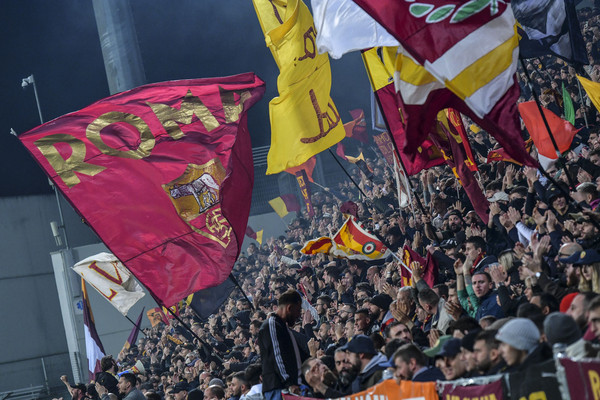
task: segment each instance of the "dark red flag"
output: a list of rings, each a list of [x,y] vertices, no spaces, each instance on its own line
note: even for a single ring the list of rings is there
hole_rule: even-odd
[[[410,176],[417,174],[422,170],[430,168],[444,163],[444,159],[439,151],[430,140],[426,139],[420,141],[415,152],[411,153],[405,151],[405,145],[408,139],[405,127],[406,119],[406,112],[403,116],[399,111],[403,108],[392,82],[386,86],[376,91],[375,95],[378,99],[394,140],[396,142],[399,153],[406,169],[406,173]]]
[[[351,137],[367,145],[369,137],[367,133],[366,123],[363,109],[357,109],[349,111],[353,119],[353,120],[343,125],[346,132],[346,137]]]
[[[428,251],[426,260],[408,246],[406,244],[403,249],[402,260],[405,266],[400,265],[400,274],[402,278],[401,282],[401,286],[408,286],[412,285],[412,272],[409,270],[411,262],[418,261],[423,268],[422,278],[432,289],[436,282],[438,271],[438,267],[436,261]]]
[[[475,211],[487,225],[489,218],[489,203],[482,191],[475,177],[473,172],[469,167],[468,157],[461,137],[455,129],[449,117],[456,116],[456,114],[447,114],[448,109],[438,114],[437,130],[429,136],[430,138],[443,153],[447,163],[452,169],[455,175],[460,181]]]
[[[171,306],[191,293],[222,283],[228,276],[240,250],[249,214],[253,181],[253,161],[246,112],[264,94],[264,83],[252,73],[228,77],[165,82],[144,86],[103,99],[77,112],[65,115],[23,134],[19,138],[69,201],[109,248],[163,305]]]

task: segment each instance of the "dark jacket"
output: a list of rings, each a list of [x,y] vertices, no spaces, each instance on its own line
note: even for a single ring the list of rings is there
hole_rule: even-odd
[[[387,359],[384,354],[379,353],[374,356],[361,373],[356,377],[351,386],[351,393],[355,393],[366,390],[368,388],[378,383],[382,378],[383,372],[387,367],[381,364],[387,363]]]
[[[475,318],[478,321],[485,316],[491,315],[499,319],[505,317],[502,309],[497,303],[496,298],[497,296],[495,292],[491,292],[487,294],[487,295],[480,299],[480,304],[478,308],[476,313]]]
[[[301,381],[299,367],[309,356],[306,339],[305,337],[289,329],[283,319],[274,313],[268,317],[261,327],[258,334],[258,341],[262,362],[263,373],[262,373],[263,393],[278,389],[284,389],[294,385],[299,385]],[[300,360],[296,360],[296,357],[291,335],[294,335],[300,356]]]
[[[412,381],[417,382],[430,382],[440,380],[445,380],[445,377],[441,370],[436,367],[428,367],[427,369],[421,372],[415,376],[413,376]]]

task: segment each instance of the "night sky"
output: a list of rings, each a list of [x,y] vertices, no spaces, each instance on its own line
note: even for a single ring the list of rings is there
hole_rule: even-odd
[[[51,192],[44,174],[18,140],[9,134],[11,127],[18,133],[24,133],[40,124],[32,86],[22,90],[21,80],[34,73],[44,119],[46,121],[77,110],[110,95],[91,1],[71,0],[42,1],[18,0],[1,0],[0,5],[0,51],[3,57],[0,79],[1,97],[0,102],[0,172],[2,180],[0,196],[28,195]],[[182,1],[148,0],[130,0],[146,76],[147,83],[174,80],[233,75],[250,71],[254,72],[266,82],[266,96],[249,112],[249,124],[254,148],[270,144],[268,102],[277,95],[276,82],[278,70],[265,41],[251,0],[186,0]],[[333,81],[332,97],[338,107],[343,123],[350,120],[349,110],[362,107],[369,117],[369,85],[359,53],[353,53],[331,62]]]

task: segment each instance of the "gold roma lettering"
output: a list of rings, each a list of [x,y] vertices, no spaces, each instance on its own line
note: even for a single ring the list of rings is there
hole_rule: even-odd
[[[306,144],[315,142],[324,137],[334,128],[339,124],[340,120],[339,114],[332,103],[328,101],[328,107],[332,114],[330,115],[329,111],[322,112],[313,89],[310,89],[309,94],[313,107],[315,111],[319,126],[319,134],[315,136],[307,138],[301,138],[300,141]]]
[[[86,136],[88,143],[69,134],[50,134],[33,142],[67,187],[71,188],[81,182],[77,174],[93,177],[107,168],[85,161],[87,150],[86,145],[92,145],[105,155],[134,159],[141,159],[150,155],[155,145],[155,137],[146,122],[139,116],[123,112],[111,111],[101,115],[86,127]],[[186,125],[191,124],[194,114],[209,132],[219,126],[219,122],[202,101],[189,90],[182,100],[179,110],[164,104],[152,103],[147,103],[171,138],[175,140],[181,139],[184,135],[179,124]],[[111,147],[102,139],[101,131],[115,123],[127,124],[133,127],[139,135],[139,144],[136,149]],[[251,96],[248,91],[228,91],[219,87],[220,97],[226,124],[237,121],[244,108],[244,104]],[[61,144],[66,145],[70,150],[68,157],[64,158],[56,147]]]

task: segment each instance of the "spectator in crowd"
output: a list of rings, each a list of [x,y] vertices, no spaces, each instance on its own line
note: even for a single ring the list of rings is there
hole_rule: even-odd
[[[364,390],[372,386],[380,380],[387,363],[387,358],[382,354],[376,351],[373,341],[369,336],[359,334],[355,336],[342,348],[347,351],[349,361],[352,366],[353,372],[357,375],[351,386],[353,393]]]
[[[401,380],[411,380],[417,382],[423,382],[441,380],[445,379],[444,374],[436,367],[430,366],[426,355],[414,344],[409,343],[402,346],[392,356],[395,370],[394,377],[399,384]]]
[[[145,400],[145,397],[140,390],[136,388],[137,383],[137,379],[134,373],[125,373],[120,376],[118,386],[119,393],[123,396],[122,399],[125,400]]]
[[[294,393],[299,394],[301,367],[302,362],[308,357],[307,347],[302,338],[290,329],[296,322],[301,315],[302,298],[298,292],[291,290],[284,293],[279,297],[276,313],[272,314],[262,326],[259,332],[258,339],[262,359],[263,383],[263,390],[266,400],[281,400],[281,390],[287,389]]]

